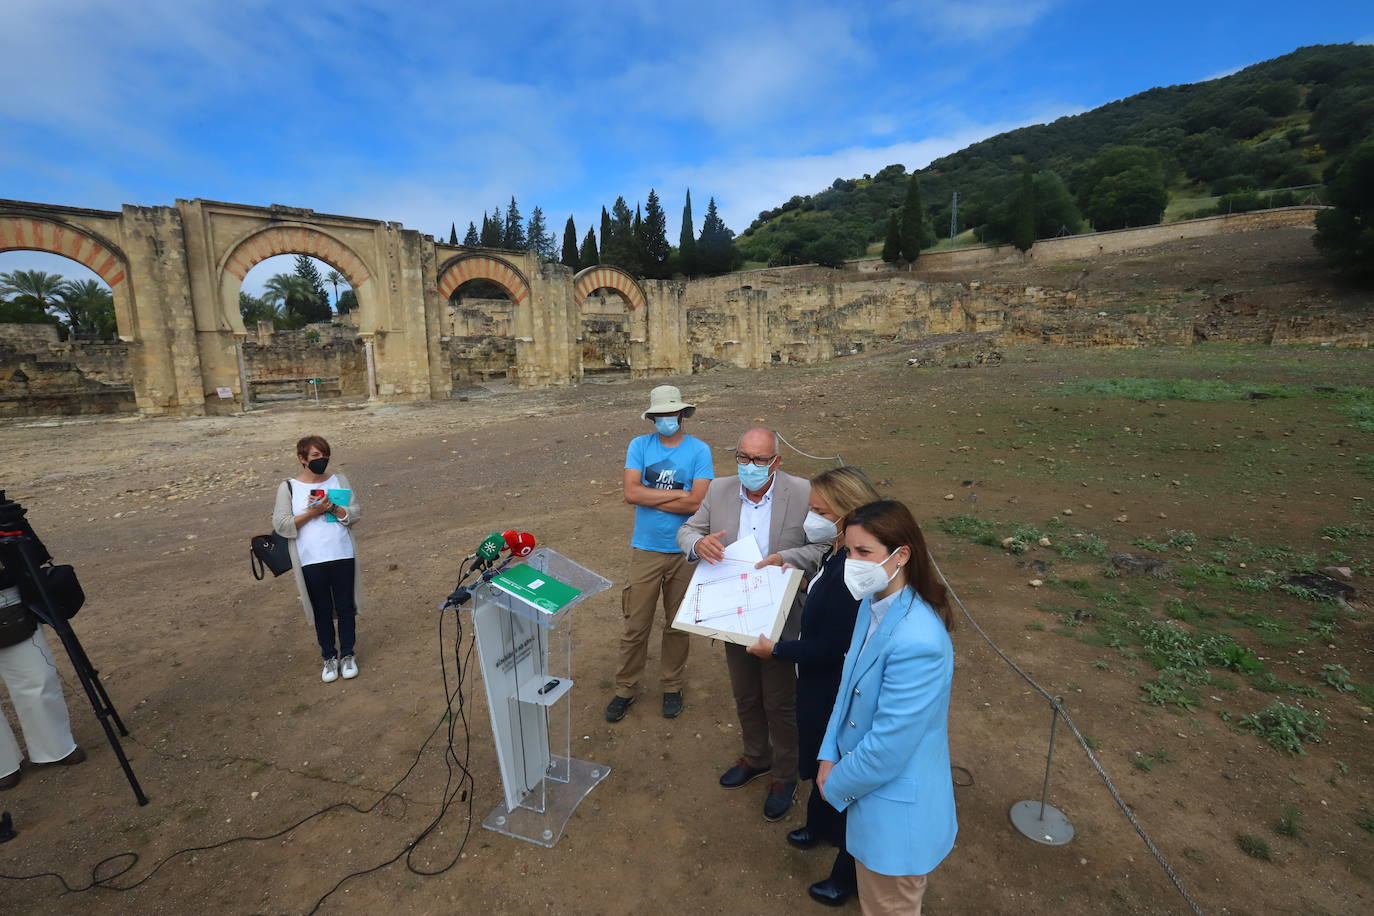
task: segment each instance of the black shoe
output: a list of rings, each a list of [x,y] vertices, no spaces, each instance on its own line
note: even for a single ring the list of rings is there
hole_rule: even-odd
[[[663,694],[662,707],[662,716],[669,719],[677,718],[683,712],[683,699],[681,690],[673,692],[666,692]]]
[[[818,845],[821,839],[817,831],[813,830],[808,824],[793,830],[787,834],[787,841],[792,845],[800,849],[811,849]]]
[[[764,819],[771,822],[779,821],[792,806],[795,795],[796,781],[781,781],[773,780],[769,786],[769,791],[764,804],[763,811]]]
[[[628,709],[635,701],[637,697],[627,697],[614,696],[606,708],[605,713],[605,717],[608,722],[617,722],[623,719]]]
[[[827,906],[838,907],[843,905],[853,893],[854,889],[840,882],[829,878],[812,884],[808,887],[808,892],[812,899]]]
[[[721,787],[729,789],[740,788],[755,779],[768,773],[772,767],[754,768],[749,766],[744,759],[740,758],[738,762],[724,773],[719,780]]]

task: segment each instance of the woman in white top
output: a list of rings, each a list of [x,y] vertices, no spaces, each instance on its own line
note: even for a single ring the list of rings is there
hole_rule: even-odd
[[[273,519],[275,532],[288,539],[294,574],[307,617],[313,621],[324,661],[321,680],[329,684],[341,675],[347,680],[358,675],[355,653],[355,619],[362,602],[361,580],[352,528],[360,516],[359,500],[345,474],[327,472],[331,448],[323,437],[311,435],[298,440],[296,450],[302,473],[279,485]]]

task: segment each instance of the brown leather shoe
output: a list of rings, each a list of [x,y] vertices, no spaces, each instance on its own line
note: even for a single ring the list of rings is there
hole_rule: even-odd
[[[70,766],[77,765],[84,762],[87,758],[86,752],[78,746],[66,756],[56,761],[52,761],[40,764],[34,764],[37,766]]]

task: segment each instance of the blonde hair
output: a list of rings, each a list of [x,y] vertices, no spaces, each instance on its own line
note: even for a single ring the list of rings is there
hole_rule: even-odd
[[[855,466],[841,466],[821,472],[811,479],[811,483],[828,504],[834,513],[842,518],[861,506],[879,500],[881,497],[863,472]]]

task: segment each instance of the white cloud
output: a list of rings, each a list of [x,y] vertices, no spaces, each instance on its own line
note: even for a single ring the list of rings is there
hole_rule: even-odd
[[[648,59],[632,65],[613,78],[608,88],[624,105],[660,115],[689,116],[722,130],[772,123],[788,118],[801,109],[815,109],[856,71],[865,71],[873,61],[864,42],[854,33],[859,16],[839,10],[812,9],[770,19],[759,23],[701,35],[667,59]]]
[[[1233,67],[1215,72],[1210,75],[1204,77],[1197,82],[1206,82],[1226,77],[1237,73],[1249,65],[1239,65]]]
[[[1055,6],[1054,0],[896,0],[889,5],[890,12],[903,19],[919,34],[950,42],[978,42],[999,34],[1027,28],[1044,16]]]
[[[1059,117],[1081,112],[1080,108],[1052,109],[1021,122],[967,126],[943,136],[873,147],[850,147],[823,154],[797,156],[755,157],[712,161],[676,170],[669,174],[668,186],[688,185],[699,189],[703,199],[694,200],[694,210],[698,223],[705,210],[705,194],[713,195],[727,225],[739,234],[764,210],[775,208],[793,196],[814,194],[829,187],[836,177],[851,178],[873,173],[890,164],[901,163],[910,171],[927,166],[932,160],[959,150],[975,142],[1018,127],[1052,121]]]

